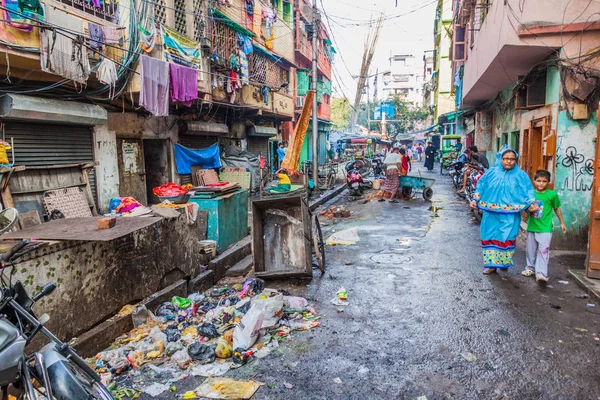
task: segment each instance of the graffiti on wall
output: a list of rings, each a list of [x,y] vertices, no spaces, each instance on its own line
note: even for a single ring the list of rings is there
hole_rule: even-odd
[[[575,146],[568,146],[563,153],[558,155],[558,162],[568,171],[565,175],[563,188],[570,191],[581,192],[590,191],[592,188],[592,183],[594,171],[594,159],[590,158],[586,159],[583,153],[582,155]]]

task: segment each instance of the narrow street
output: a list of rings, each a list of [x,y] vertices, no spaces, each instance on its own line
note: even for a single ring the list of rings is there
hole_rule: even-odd
[[[481,274],[478,228],[465,204],[455,198],[448,176],[431,175],[436,178],[433,203],[428,203],[419,198],[397,204],[355,201],[349,202],[353,216],[324,227],[327,234],[347,228],[357,227],[360,239],[355,245],[327,247],[328,267],[323,278],[316,272],[312,282],[269,282],[267,286],[286,289],[297,295],[305,296],[320,309],[323,317],[321,328],[295,335],[293,340],[268,355],[226,375],[242,379],[252,378],[265,383],[254,399],[415,399],[425,395],[427,399],[596,399],[600,389],[600,382],[589,377],[596,374],[600,342],[597,330],[599,320],[597,307],[589,307],[590,300],[576,298],[584,293],[567,276],[567,264],[582,264],[582,256],[565,255],[553,257],[550,271],[552,280],[547,287],[538,286],[533,279],[521,277],[519,268],[487,277]],[[339,307],[330,303],[340,285],[349,290],[349,307]],[[195,388],[201,381],[191,377],[177,384],[177,393]],[[523,263],[524,253],[521,247],[516,254],[517,263]],[[352,200],[343,194],[334,204]],[[437,207],[437,217],[429,208]],[[284,388],[284,383],[293,385],[292,389]],[[161,398],[172,398],[173,394],[165,394]]]

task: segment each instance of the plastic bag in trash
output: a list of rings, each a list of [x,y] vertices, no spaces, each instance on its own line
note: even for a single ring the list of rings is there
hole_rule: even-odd
[[[173,354],[171,357],[171,361],[177,364],[177,366],[183,369],[183,368],[187,368],[188,364],[191,360],[191,358],[187,351],[188,350],[182,349]]]
[[[181,333],[177,328],[173,327],[169,328],[167,328],[164,332],[166,335],[168,343],[169,342],[174,342],[178,341],[181,337]]]
[[[308,302],[305,298],[301,297],[291,296],[284,296],[284,305],[289,308],[297,309],[301,309],[306,307],[308,306]]]
[[[221,338],[219,341],[215,350],[215,355],[219,358],[223,359],[226,358],[230,358],[232,355],[232,349],[230,345],[225,339]]]
[[[210,339],[215,338],[220,336],[215,325],[214,325],[210,323],[203,323],[197,327],[198,334],[201,336],[206,337]]]
[[[259,305],[264,309],[264,317],[261,329],[270,328],[276,325],[279,321],[283,313],[284,297],[280,294],[276,294],[276,295],[269,297],[262,295],[257,296],[252,299],[252,306]]]
[[[264,310],[264,303],[253,305],[234,329],[233,342],[234,343],[233,348],[236,349],[240,348],[246,350],[254,344],[258,338],[260,329],[261,329],[265,315]]]
[[[142,305],[138,307],[131,314],[132,318],[133,326],[137,327],[147,322],[148,319],[152,319],[153,317],[152,313],[147,309],[145,305]]]
[[[213,347],[207,345],[202,343],[197,342],[192,344],[188,348],[188,354],[192,359],[196,361],[200,361],[203,363],[210,363],[215,361],[215,352]]]

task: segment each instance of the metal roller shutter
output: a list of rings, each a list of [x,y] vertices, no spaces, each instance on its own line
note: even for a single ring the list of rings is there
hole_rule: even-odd
[[[267,137],[249,137],[247,140],[248,151],[254,153],[259,154],[268,159],[269,144],[268,146],[269,138]]]
[[[14,158],[13,163],[17,165],[32,166],[71,164],[93,162],[94,158],[93,133],[90,127],[71,125],[57,125],[9,122],[5,124],[5,140],[9,142],[13,138],[14,150]],[[95,169],[92,169],[89,175],[90,186],[96,203],[97,197],[95,175]]]
[[[192,149],[201,149],[206,148],[218,142],[218,136],[209,136],[193,135],[179,134],[179,144],[185,147]],[[190,173],[185,175],[180,175],[180,181],[181,185],[192,184],[192,177]]]
[[[179,134],[179,144],[188,148],[193,149],[201,149],[209,147],[213,144],[218,143],[218,136],[205,136],[193,135]]]

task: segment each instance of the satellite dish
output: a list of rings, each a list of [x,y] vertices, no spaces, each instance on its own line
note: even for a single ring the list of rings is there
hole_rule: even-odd
[[[12,229],[16,224],[18,220],[18,211],[14,208],[8,208],[0,211],[0,234],[4,233]]]

